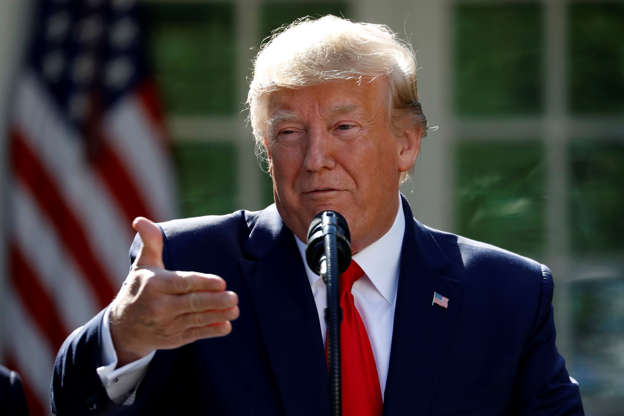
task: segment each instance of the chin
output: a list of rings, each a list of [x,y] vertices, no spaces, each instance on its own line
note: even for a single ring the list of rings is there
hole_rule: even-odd
[[[339,212],[343,215],[347,210],[348,204],[345,200],[343,192],[337,191],[331,191],[329,192],[325,192],[312,195],[307,195],[302,204],[307,212],[314,211],[314,215],[324,210],[331,210]]]

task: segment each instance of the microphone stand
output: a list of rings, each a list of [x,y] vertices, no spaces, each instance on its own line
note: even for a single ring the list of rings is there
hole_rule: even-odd
[[[341,396],[340,325],[342,314],[339,303],[339,278],[338,258],[336,240],[336,231],[325,233],[325,254],[321,261],[321,267],[320,274],[327,286],[327,306],[325,310],[325,318],[327,325],[327,340],[329,376],[329,393],[330,415],[337,416],[341,416],[342,412]],[[335,224],[324,224],[324,227],[335,227]]]
[[[308,266],[322,277],[327,287],[327,306],[325,310],[325,318],[327,325],[327,357],[329,372],[329,396],[330,416],[341,416],[342,412],[341,394],[340,325],[342,318],[339,301],[339,275],[347,269],[351,260],[350,233],[345,218],[337,212],[329,210],[318,213],[313,219],[309,227],[307,236],[306,259]]]

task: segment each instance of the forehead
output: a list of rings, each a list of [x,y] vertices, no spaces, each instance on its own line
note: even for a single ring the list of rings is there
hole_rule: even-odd
[[[330,81],[319,84],[296,89],[281,89],[274,92],[269,96],[267,108],[268,114],[268,121],[272,124],[283,119],[304,116],[310,112],[318,113],[324,117],[338,114],[359,113],[371,115],[376,112],[385,110],[388,101],[387,86],[385,80],[378,79],[371,81],[363,80],[359,82],[352,80],[344,80]]]

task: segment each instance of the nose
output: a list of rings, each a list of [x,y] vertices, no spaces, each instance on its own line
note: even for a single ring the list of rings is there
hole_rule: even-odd
[[[323,126],[311,126],[308,131],[308,137],[304,163],[305,169],[312,172],[320,171],[324,169],[331,169],[335,168],[334,150],[331,136]]]

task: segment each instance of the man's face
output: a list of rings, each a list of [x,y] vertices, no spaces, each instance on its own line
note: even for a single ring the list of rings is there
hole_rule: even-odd
[[[305,243],[308,226],[314,215],[323,210],[335,210],[345,217],[349,225],[353,253],[359,251],[383,235],[391,226],[398,208],[398,189],[401,172],[409,170],[415,161],[420,146],[420,134],[416,127],[392,128],[389,114],[387,80],[380,78],[375,81],[358,83],[348,80],[334,81],[294,90],[286,89],[275,92],[269,98],[265,145],[269,158],[275,202],[285,224]]]

